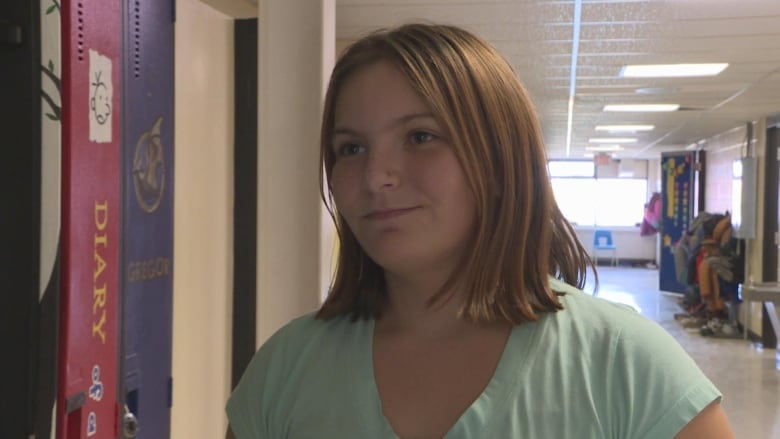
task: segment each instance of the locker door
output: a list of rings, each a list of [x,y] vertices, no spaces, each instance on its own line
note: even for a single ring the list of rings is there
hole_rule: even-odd
[[[123,367],[124,385],[123,395],[127,409],[138,424],[137,438],[160,439],[169,437],[172,384],[171,380],[173,264],[174,78],[174,54],[173,1],[155,1],[123,0],[123,38],[124,81],[123,142],[123,265],[122,282],[125,302],[123,307],[124,339]]]
[[[118,437],[118,329],[120,229],[121,208],[120,187],[120,126],[121,68],[119,56],[121,3],[117,0],[71,0],[62,2],[62,217],[60,336],[57,412],[57,439],[88,438],[105,439]]]

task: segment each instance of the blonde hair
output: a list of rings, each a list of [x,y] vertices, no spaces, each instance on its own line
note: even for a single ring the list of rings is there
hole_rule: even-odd
[[[340,242],[336,271],[330,294],[318,314],[319,319],[351,314],[353,319],[379,317],[386,297],[383,270],[363,250],[344,219],[333,206],[330,183],[335,157],[331,142],[334,125],[334,109],[342,87],[357,70],[380,61],[390,61],[404,74],[409,83],[420,95],[444,130],[463,169],[476,201],[477,209],[476,229],[472,245],[474,251],[464,255],[459,267],[431,302],[441,301],[448,288],[457,280],[468,292],[460,314],[471,321],[507,321],[514,324],[537,319],[539,314],[563,309],[556,293],[550,289],[548,275],[580,288],[584,286],[587,267],[595,267],[555,203],[547,171],[547,161],[540,124],[527,93],[507,61],[491,46],[471,33],[453,26],[422,24],[409,24],[393,29],[376,32],[357,41],[342,54],[333,70],[325,100],[321,132],[321,159],[328,187],[321,186],[322,197],[333,216]]]

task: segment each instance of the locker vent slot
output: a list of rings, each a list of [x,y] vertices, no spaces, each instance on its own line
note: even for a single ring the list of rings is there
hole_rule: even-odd
[[[77,42],[78,60],[83,62],[84,58],[84,26],[83,3],[78,1],[77,6]]]
[[[141,40],[140,19],[141,15],[140,10],[140,0],[135,0],[134,4],[132,24],[133,28],[133,71],[135,79],[141,77]]]

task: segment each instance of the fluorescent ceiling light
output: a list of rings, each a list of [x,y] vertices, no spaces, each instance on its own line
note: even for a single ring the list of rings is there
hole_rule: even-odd
[[[601,145],[597,146],[586,146],[585,149],[586,151],[607,152],[615,151],[619,151],[623,150],[622,146],[618,145]]]
[[[729,63],[701,63],[697,64],[668,64],[646,65],[628,65],[621,68],[620,77],[639,77],[643,78],[654,77],[690,77],[713,76],[719,74],[728,67]]]
[[[651,94],[671,94],[675,93],[679,91],[679,89],[675,87],[643,87],[635,90],[635,94],[653,95]]]
[[[624,104],[620,105],[605,105],[602,111],[611,112],[667,112],[676,111],[680,108],[679,104]]]
[[[654,129],[654,125],[599,125],[595,127],[595,131],[621,132],[631,132],[646,131],[650,131]]]
[[[638,138],[630,138],[626,137],[622,138],[614,137],[616,138],[589,138],[588,143],[600,143],[604,144],[608,143],[610,144],[631,143],[636,143]]]

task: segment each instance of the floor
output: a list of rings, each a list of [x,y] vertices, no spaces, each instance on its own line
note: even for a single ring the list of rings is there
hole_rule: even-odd
[[[715,339],[701,336],[697,333],[684,330],[675,320],[673,314],[681,311],[674,294],[658,292],[658,271],[653,269],[599,267],[599,285],[598,296],[614,301],[628,304],[640,310],[642,314],[656,321],[675,337],[724,395],[722,404],[737,438],[763,439],[780,438],[780,354],[774,349],[764,349],[758,344],[740,339]],[[592,285],[586,285],[586,291],[592,291]]]

